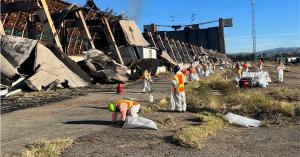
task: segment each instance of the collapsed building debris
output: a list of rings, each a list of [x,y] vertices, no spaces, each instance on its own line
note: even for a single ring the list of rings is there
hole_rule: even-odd
[[[68,62],[68,57],[63,54],[56,54],[55,56],[55,52],[50,50],[36,40],[29,39],[20,37],[10,36],[1,36],[1,53],[4,57],[3,61],[7,61],[4,67],[11,67],[8,69],[1,67],[1,72],[6,79],[12,80],[14,76],[21,74],[27,78],[24,82],[27,86],[33,90],[40,90],[49,88],[53,84],[65,86],[76,87],[82,87],[88,85],[90,81],[88,76],[84,73],[76,63],[73,64],[71,69],[69,64],[64,64]],[[61,55],[60,59],[56,56]],[[70,70],[75,69],[77,70]]]
[[[94,49],[92,49],[85,52],[86,56],[85,60],[78,63],[93,79],[94,82],[124,82],[128,81],[127,72],[127,67],[117,63],[117,62],[106,55],[102,51]]]
[[[94,82],[126,82],[130,78],[139,78],[138,74],[147,69],[154,75],[159,67],[166,67],[170,70],[172,66],[181,65],[189,65],[193,62],[212,62],[219,63],[228,61],[229,59],[226,55],[191,44],[176,40],[165,35],[149,32],[142,34],[135,22],[116,15],[112,10],[101,11],[92,0],[88,0],[84,7],[58,0],[34,0],[28,1],[24,0],[16,1],[3,0],[1,7],[1,21],[0,25],[1,39],[1,73],[2,75],[1,80],[2,84],[12,87],[14,82],[21,78],[26,78],[20,83],[25,83],[31,90],[44,90],[56,87],[80,87],[88,85],[91,79]]]

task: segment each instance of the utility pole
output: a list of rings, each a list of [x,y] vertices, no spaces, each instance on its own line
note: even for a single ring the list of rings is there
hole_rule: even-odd
[[[253,59],[255,62],[256,56],[256,18],[255,13],[256,15],[255,11],[256,13],[255,9],[256,5],[256,0],[251,0],[251,4],[252,8],[251,6],[252,10],[251,8],[252,12],[252,31],[253,47]]]

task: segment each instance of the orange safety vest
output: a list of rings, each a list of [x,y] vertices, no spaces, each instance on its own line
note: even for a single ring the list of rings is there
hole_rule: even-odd
[[[183,73],[179,73],[174,76],[174,80],[175,80],[178,86],[178,91],[180,92],[184,92],[185,91],[184,87],[184,83],[185,75]]]
[[[134,101],[123,99],[119,100],[116,102],[116,105],[120,105],[125,103],[127,105],[127,109],[129,109],[133,106],[137,105],[139,104],[135,101]]]

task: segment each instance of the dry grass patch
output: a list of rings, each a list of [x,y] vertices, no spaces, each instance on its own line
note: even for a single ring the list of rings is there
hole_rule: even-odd
[[[165,119],[158,121],[158,123],[164,126],[175,126],[177,123],[178,121],[175,119],[176,118],[170,115],[167,115],[169,116]]]
[[[142,106],[141,108],[141,112],[144,113],[149,113],[158,112],[160,109],[159,105],[155,104],[153,104],[146,106]]]
[[[296,89],[282,88],[276,88],[272,89],[267,93],[271,96],[277,100],[287,101],[291,102],[292,101],[300,101],[300,89]]]
[[[223,101],[227,106],[231,106],[232,107],[227,109],[229,110],[236,106],[240,106],[235,111],[242,114],[254,115],[252,114],[258,115],[262,113],[269,114],[275,116],[278,114],[282,114],[288,116],[293,116],[297,115],[296,112],[298,103],[294,102],[282,101],[274,99],[274,98],[266,93],[261,92],[253,90],[247,90],[245,91],[239,92],[239,93],[227,96],[224,97]]]
[[[206,78],[202,80],[187,85],[187,89],[186,93],[187,97],[187,102],[189,110],[196,112],[205,110],[212,111],[219,113],[234,112],[238,114],[245,115],[256,118],[265,119],[272,118],[281,114],[287,116],[292,116],[299,115],[299,111],[300,89],[274,88],[269,88],[266,90],[254,88],[245,90],[237,88],[235,83],[231,81],[225,80],[219,75],[215,75],[212,77]],[[217,96],[210,91],[217,90],[223,95]]]
[[[166,98],[161,99],[158,104],[153,104],[145,106],[142,106],[141,111],[144,113],[148,113],[157,112],[162,109],[166,109],[170,108],[170,97],[166,97]]]
[[[219,115],[214,115],[210,113],[206,112],[202,113],[198,113],[195,118],[195,120],[203,122],[202,123],[202,124],[198,126],[191,126],[183,128],[176,133],[173,137],[176,142],[177,143],[182,146],[192,148],[196,148],[200,149],[202,145],[202,144],[208,137],[208,136],[212,134],[217,130],[225,126],[226,123],[224,121]]]
[[[164,108],[165,109],[170,108],[170,97],[166,97],[166,98],[161,99],[158,105],[159,105],[160,108]]]
[[[74,143],[74,139],[70,138],[63,138],[63,139],[45,140],[38,141],[33,143],[33,144],[26,146],[28,148],[22,153],[22,157],[58,157],[65,149],[69,147]]]

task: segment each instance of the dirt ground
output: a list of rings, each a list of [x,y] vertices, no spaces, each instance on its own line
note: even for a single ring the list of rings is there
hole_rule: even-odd
[[[135,82],[127,86],[125,95],[116,95],[114,85],[103,86],[92,89],[77,89],[80,96],[70,95],[70,99],[60,101],[59,97],[64,95],[57,95],[48,99],[55,103],[42,102],[42,107],[34,107],[36,103],[32,103],[32,108],[10,112],[1,115],[1,140],[2,154],[18,154],[24,149],[26,145],[40,139],[47,139],[67,137],[73,137],[77,140],[74,145],[63,153],[62,156],[92,156],[90,157],[99,156],[162,156],[297,156],[300,152],[300,117],[293,118],[293,124],[285,125],[281,126],[277,125],[272,125],[268,127],[250,128],[246,128],[230,125],[209,136],[208,140],[204,142],[201,150],[190,149],[179,146],[170,138],[176,131],[185,126],[194,125],[200,125],[193,121],[194,113],[189,112],[181,113],[177,113],[165,111],[150,113],[141,113],[143,117],[149,118],[158,123],[159,131],[152,130],[124,129],[111,127],[111,115],[105,108],[107,102],[118,98],[127,97],[135,98],[143,105],[149,105],[148,100],[148,94],[141,94],[141,82]],[[170,91],[170,76],[155,78],[154,91],[154,97],[156,102],[162,98],[168,96]],[[271,83],[270,88],[280,86],[296,88],[300,88],[300,71],[287,74],[285,84]],[[165,120],[171,117],[175,119],[175,124],[164,123]],[[15,103],[26,104],[27,100],[20,103],[21,98]],[[274,73],[270,72],[273,81],[276,76]],[[9,101],[13,102],[9,99],[6,106],[13,105]]]

